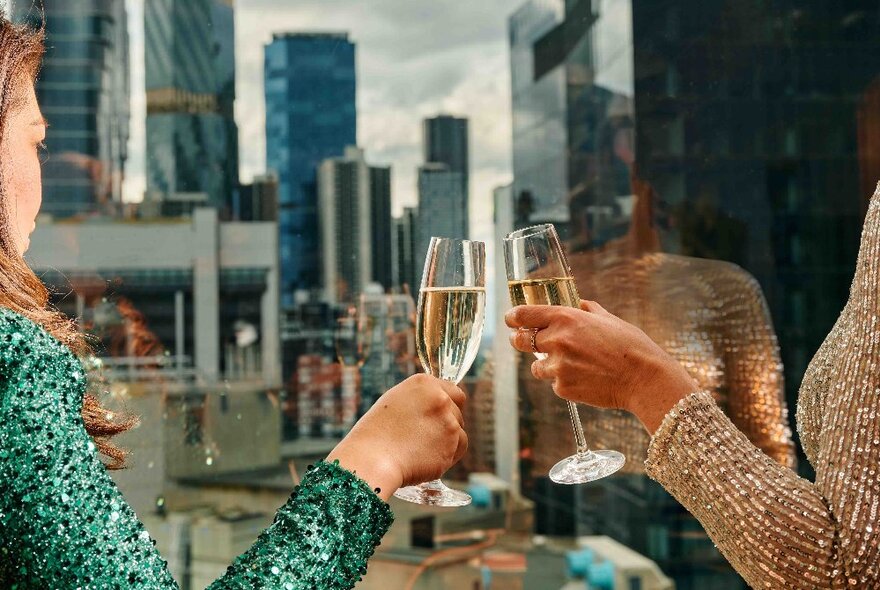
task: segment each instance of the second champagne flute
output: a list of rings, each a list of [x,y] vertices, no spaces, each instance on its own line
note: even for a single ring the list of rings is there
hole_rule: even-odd
[[[430,242],[420,289],[417,314],[416,341],[419,358],[426,373],[458,384],[468,371],[476,358],[482,334],[485,314],[485,245],[481,242],[433,237]],[[451,507],[469,505],[472,499],[468,494],[447,487],[440,479],[414,486],[404,487],[395,492],[396,497],[418,504]]]
[[[558,236],[552,223],[511,232],[504,240],[505,263],[511,300],[513,305],[557,305],[580,307],[580,298]],[[550,480],[562,484],[576,484],[589,482],[611,475],[624,465],[625,459],[621,453],[611,450],[592,451],[588,448],[576,405],[568,401],[568,411],[575,437],[576,453],[557,463],[549,472]],[[547,355],[535,350],[534,354],[539,359],[544,359]]]

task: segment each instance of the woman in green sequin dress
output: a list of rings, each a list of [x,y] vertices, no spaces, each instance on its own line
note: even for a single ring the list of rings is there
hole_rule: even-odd
[[[73,324],[47,306],[47,291],[23,260],[41,203],[39,151],[47,129],[35,97],[34,81],[43,51],[43,32],[14,26],[0,15],[0,306],[0,587],[16,589],[165,589],[178,588],[148,534],[107,473],[99,455],[107,457],[111,468],[119,467],[125,455],[109,441],[111,436],[132,426],[131,421],[113,422],[93,396],[86,394],[86,379],[78,355],[87,352],[87,346]],[[437,478],[462,456],[468,442],[461,425],[464,394],[455,386],[420,374],[388,391],[326,459],[312,468],[252,547],[237,559],[210,589],[349,589],[365,573],[367,561],[394,518],[386,501],[398,487]]]

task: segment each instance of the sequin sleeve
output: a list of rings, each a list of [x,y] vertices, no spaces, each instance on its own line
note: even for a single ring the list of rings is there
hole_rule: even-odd
[[[650,443],[645,469],[699,519],[706,531],[739,573],[755,588],[880,588],[880,403],[880,191],[879,183],[867,213],[856,270],[846,307],[804,375],[798,406],[798,422],[805,450],[816,471],[815,483],[802,479],[761,452],[729,421],[707,392],[696,393],[680,401],[666,417]]]
[[[710,394],[703,392],[684,398],[665,418],[649,446],[646,473],[661,484],[699,520],[718,548],[750,585],[756,588],[828,588],[835,568],[833,548],[835,526],[824,499],[813,485],[777,463],[753,445],[731,422],[716,404]]]
[[[393,520],[389,507],[361,480],[335,463],[321,462],[310,469],[286,506],[279,510],[272,525],[262,533],[254,546],[234,562],[224,577],[210,586],[208,590],[221,590],[263,588],[294,590],[318,588],[332,590],[351,589],[366,571],[367,561]]]
[[[725,337],[724,356],[728,388],[725,411],[731,420],[756,446],[782,465],[793,469],[797,463],[784,394],[784,377],[778,342],[763,291],[754,277],[737,266],[728,264],[730,271],[724,274],[724,284],[717,287],[725,304],[720,318],[721,330]]]
[[[26,318],[0,308],[0,588],[78,588],[167,590],[178,588],[149,535],[106,471],[79,415],[86,382],[79,362],[66,348]],[[211,586],[212,590],[239,588],[291,589],[318,588],[334,590],[351,588],[364,572],[367,560],[392,521],[390,509],[363,481],[337,465],[321,463],[310,471],[253,546],[232,564],[225,575]]]
[[[865,455],[853,462],[841,454],[833,473],[819,473],[819,484],[812,483],[777,463],[753,445],[727,418],[708,393],[702,392],[685,398],[667,416],[650,443],[646,468],[648,475],[660,483],[699,520],[718,548],[753,588],[790,588],[807,589],[844,587],[849,580],[878,582],[876,556],[879,539],[872,528],[876,522],[876,495],[872,509],[863,503],[867,500],[863,483],[869,474],[862,469],[870,465],[876,466],[880,457],[878,444],[859,450]],[[844,422],[834,427],[841,440],[852,440],[853,431],[843,432]],[[839,478],[850,483],[845,486],[823,485]],[[871,562],[865,548],[874,555]]]

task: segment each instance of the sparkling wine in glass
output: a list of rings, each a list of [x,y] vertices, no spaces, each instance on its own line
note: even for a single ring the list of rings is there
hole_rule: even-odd
[[[436,237],[431,239],[419,294],[416,331],[416,341],[419,357],[425,372],[442,379],[458,384],[468,371],[476,358],[482,334],[485,314],[485,245],[481,242]],[[418,504],[450,507],[463,506],[472,502],[469,494],[447,487],[440,479],[414,486],[404,487],[397,491],[396,497]]]
[[[504,240],[504,256],[512,305],[558,305],[579,307],[580,297],[556,231],[552,223],[527,228],[510,233]],[[611,450],[592,451],[588,448],[576,405],[568,401],[569,414],[576,441],[576,453],[557,463],[551,470],[549,476],[552,481],[562,484],[576,484],[594,481],[612,474],[620,469],[625,463],[625,458],[621,453]],[[535,352],[537,359],[545,359],[547,354]]]

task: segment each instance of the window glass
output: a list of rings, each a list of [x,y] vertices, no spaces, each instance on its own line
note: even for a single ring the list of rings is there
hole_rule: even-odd
[[[393,500],[396,521],[359,588],[747,588],[696,519],[643,470],[650,435],[626,412],[579,407],[588,446],[622,451],[628,460],[621,472],[593,483],[566,487],[552,482],[547,472],[575,448],[567,406],[530,373],[532,357],[512,350],[502,316],[510,307],[501,241],[508,232],[538,224],[556,225],[578,292],[639,327],[679,360],[757,447],[805,477],[814,475],[796,434],[795,410],[804,371],[847,300],[868,201],[880,176],[880,10],[875,2],[658,2],[651,0],[320,1],[138,0],[45,2],[48,50],[35,87],[48,128],[42,210],[27,259],[53,293],[52,301],[94,337],[101,368],[93,387],[109,408],[138,414],[142,425],[117,439],[131,454],[130,469],[112,474],[155,538],[181,588],[206,587],[268,523],[310,464],[324,457],[388,388],[423,369],[416,351],[417,303],[429,239],[436,235],[487,242],[487,322],[477,358],[464,381],[469,452],[444,480],[474,497],[470,507],[440,512]],[[192,531],[204,518],[223,525],[235,544],[206,548]],[[33,17],[31,2],[15,1],[10,14],[19,21]]]

